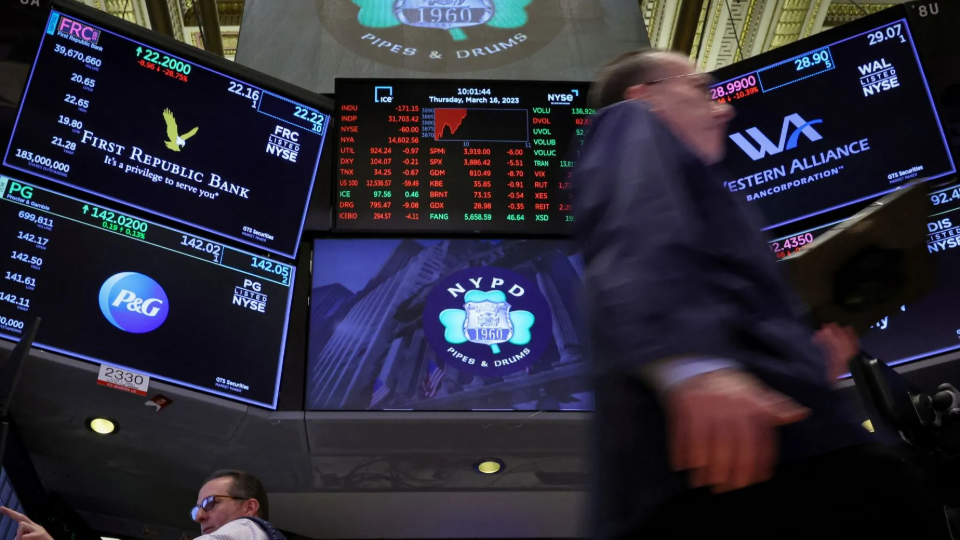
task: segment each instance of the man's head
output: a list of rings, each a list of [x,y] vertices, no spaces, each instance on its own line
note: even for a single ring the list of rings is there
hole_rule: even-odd
[[[269,512],[266,492],[261,482],[254,476],[241,471],[231,470],[221,470],[212,474],[200,490],[196,506],[193,512],[193,519],[200,524],[202,535],[214,532],[229,522],[245,517],[259,517],[265,520],[269,518]]]
[[[706,163],[715,163],[723,158],[725,147],[726,126],[733,117],[733,110],[729,105],[716,103],[710,99],[709,85],[713,82],[709,75],[696,73],[694,65],[685,57],[677,53],[654,50],[643,50],[622,55],[609,62],[601,68],[598,79],[593,86],[590,97],[595,107],[599,109],[623,101],[633,99],[645,101],[659,118]]]

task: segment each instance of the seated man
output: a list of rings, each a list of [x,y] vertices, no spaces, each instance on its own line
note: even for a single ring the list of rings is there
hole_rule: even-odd
[[[270,516],[267,495],[262,483],[251,474],[235,470],[219,470],[212,474],[200,490],[197,505],[191,510],[191,516],[201,527],[202,539],[219,540],[284,540],[284,536],[265,520]]]
[[[285,540],[284,536],[268,522],[269,512],[267,494],[261,482],[251,474],[235,470],[220,470],[212,474],[200,490],[197,505],[191,510],[191,516],[201,527],[202,535],[196,540]],[[16,540],[54,540],[45,529],[22,514],[4,507],[0,507],[0,514],[19,523]]]

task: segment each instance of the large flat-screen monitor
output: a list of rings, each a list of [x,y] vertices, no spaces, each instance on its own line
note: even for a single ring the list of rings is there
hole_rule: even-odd
[[[470,81],[397,79],[387,80],[337,79],[338,155],[335,197],[336,229],[374,231],[444,231],[540,234],[569,232],[573,219],[569,177],[593,111],[585,107],[589,84],[564,82]]]
[[[960,288],[955,279],[960,273],[960,211],[956,202],[960,199],[960,188],[952,186],[931,193],[935,212],[928,220],[928,250],[935,259],[937,272],[935,289],[919,301],[902,306],[899,310],[878,321],[862,339],[862,348],[871,355],[893,365],[923,358],[951,352],[960,349],[960,312],[956,309],[960,302]]]
[[[919,301],[905,305],[877,322],[860,340],[864,351],[890,365],[895,365],[950,352],[960,349],[960,313],[955,309],[960,300],[960,289],[953,278],[960,270],[960,230],[960,188],[952,185],[932,191],[930,195],[934,211],[927,224],[928,234],[927,249],[935,259],[937,274],[934,290]],[[821,224],[770,240],[769,245],[776,258],[781,259],[802,249],[816,238],[843,220]]]
[[[726,163],[731,179],[725,184],[730,191],[760,208],[767,228],[782,226],[848,206],[851,215],[869,200],[899,188],[914,178],[936,179],[956,171],[903,10],[898,7],[715,71],[718,83],[709,89],[714,100],[732,104],[738,113],[730,125]]]
[[[4,165],[281,255],[295,255],[330,116],[321,110],[327,100],[200,52],[83,6],[55,2],[23,97],[12,136],[4,156]]]
[[[580,81],[591,80],[599,66],[614,56],[649,45],[639,3],[631,0],[289,0],[246,0],[236,58],[241,63],[316,92],[333,92],[335,77],[457,77],[465,81],[492,79],[555,80]],[[672,6],[660,4],[670,15]]]
[[[0,255],[0,337],[16,340],[33,316],[44,320],[33,347],[122,368],[243,402],[270,408],[276,407],[295,267],[228,246],[214,240],[168,227],[130,213],[66,195],[5,176],[0,176]]]
[[[307,410],[588,410],[594,408],[584,356],[583,310],[579,308],[583,262],[570,242],[556,240],[316,239],[314,253],[307,387]]]

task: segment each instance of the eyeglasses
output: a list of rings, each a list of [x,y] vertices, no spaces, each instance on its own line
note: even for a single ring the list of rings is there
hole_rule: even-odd
[[[710,88],[714,83],[714,79],[708,74],[696,72],[686,74],[668,77],[645,83],[647,85],[652,85],[671,80],[677,79],[681,79],[689,77],[697,77],[697,82],[695,83],[695,87],[702,90],[707,96],[711,96]]]
[[[199,510],[203,509],[206,513],[212,511],[216,505],[217,499],[223,499],[244,500],[246,499],[225,495],[211,495],[201,500],[197,506],[193,507],[190,513],[193,520],[196,521]]]

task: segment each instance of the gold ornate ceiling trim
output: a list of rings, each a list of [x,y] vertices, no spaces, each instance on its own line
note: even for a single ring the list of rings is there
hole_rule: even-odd
[[[691,50],[690,58],[695,62],[698,55],[707,14],[710,2],[708,1],[704,1],[700,13]]]
[[[758,0],[750,0],[747,10],[742,22],[742,27],[738,42],[738,46],[737,51],[734,57],[734,62],[740,61],[743,48],[748,46],[747,39],[750,28],[753,27],[756,31],[756,25],[753,24],[753,13]]]
[[[808,11],[808,19],[805,31],[803,35],[804,38],[809,37],[813,32],[815,23],[818,17],[822,3],[822,0],[815,0],[813,7],[813,9]]]
[[[785,0],[776,24],[774,26],[773,38],[768,49],[774,49],[797,40],[803,30],[803,24],[810,7],[810,0]]]
[[[711,18],[711,25],[703,55],[701,61],[700,71],[706,71],[709,58],[716,34],[717,28],[722,14],[723,0],[711,0],[711,3],[715,2],[716,6],[713,14]]]
[[[856,6],[852,4],[845,4],[831,3],[827,8],[826,18],[824,19],[823,28],[831,28],[854,21],[866,15],[871,15],[878,12],[895,6],[897,4],[860,4]]]

